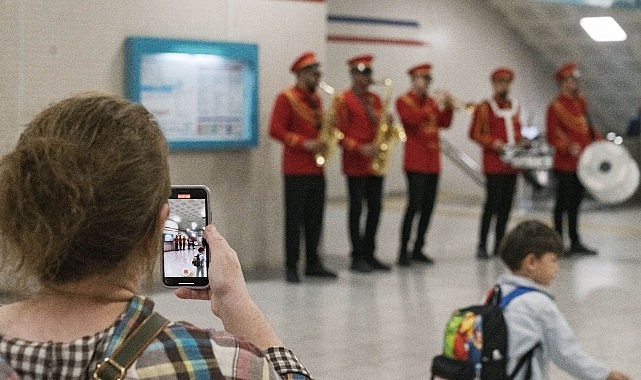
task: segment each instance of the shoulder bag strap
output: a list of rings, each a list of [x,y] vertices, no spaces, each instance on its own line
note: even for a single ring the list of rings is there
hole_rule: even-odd
[[[93,374],[93,379],[100,380],[120,380],[124,379],[127,370],[146,348],[164,328],[168,325],[169,321],[155,311],[150,316],[145,319],[127,338],[116,347],[110,356],[105,357],[102,361],[98,363],[96,369]]]

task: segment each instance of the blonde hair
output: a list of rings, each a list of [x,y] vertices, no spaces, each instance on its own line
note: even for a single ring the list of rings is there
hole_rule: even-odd
[[[112,95],[89,93],[68,98],[46,108],[27,125],[14,150],[0,160],[0,239],[2,246],[2,265],[9,265],[21,279],[36,280],[41,284],[62,284],[83,279],[101,273],[129,272],[133,263],[136,270],[150,269],[158,255],[162,229],[160,218],[161,207],[167,201],[170,190],[167,143],[156,121],[143,106]]]

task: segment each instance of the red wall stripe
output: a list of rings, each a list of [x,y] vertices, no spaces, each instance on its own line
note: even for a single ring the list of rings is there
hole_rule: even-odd
[[[428,43],[420,40],[410,39],[382,38],[347,35],[329,34],[326,39],[331,42],[354,43],[384,44],[396,45],[417,46],[427,46]]]

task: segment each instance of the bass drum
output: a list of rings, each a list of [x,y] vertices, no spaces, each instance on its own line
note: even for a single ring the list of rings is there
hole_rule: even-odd
[[[606,141],[596,141],[587,146],[582,153],[579,159],[577,171],[577,175],[580,181],[586,189],[596,200],[608,204],[617,204],[625,201],[633,195],[639,185],[640,175],[639,167],[626,148],[621,145]]]

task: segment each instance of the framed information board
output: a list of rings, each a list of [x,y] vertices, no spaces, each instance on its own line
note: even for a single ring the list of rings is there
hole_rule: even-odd
[[[256,146],[258,137],[258,47],[254,44],[168,39],[145,37],[128,37],[125,41],[125,94],[129,99],[143,104],[157,119],[168,141],[169,149],[234,149]]]

